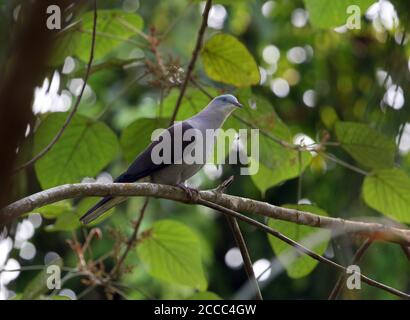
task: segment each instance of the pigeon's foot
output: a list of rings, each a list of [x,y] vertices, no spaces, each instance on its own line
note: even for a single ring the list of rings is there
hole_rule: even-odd
[[[181,188],[186,194],[190,203],[195,203],[198,201],[199,197],[199,190],[187,186],[181,183],[182,184],[178,184],[177,187]]]

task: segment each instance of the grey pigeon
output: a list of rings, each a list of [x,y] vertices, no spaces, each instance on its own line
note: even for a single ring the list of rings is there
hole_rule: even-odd
[[[213,145],[215,141],[215,137],[206,139],[206,130],[211,129],[216,130],[220,128],[232,112],[238,107],[242,107],[237,98],[232,95],[226,94],[214,98],[202,111],[190,118],[181,122],[176,123],[167,129],[141,153],[137,157],[127,170],[114,180],[115,183],[132,183],[146,177],[150,177],[152,182],[162,184],[178,186],[185,190],[190,196],[190,190],[184,186],[184,182],[195,174],[203,167],[206,162],[206,158],[210,157],[209,150],[213,150]],[[80,219],[82,223],[86,224],[91,222],[113,207],[126,199],[126,197],[120,197],[106,196],[83,215]],[[190,140],[186,141],[182,137],[185,134],[193,131],[201,134],[203,144],[203,161],[191,162],[187,163],[182,155],[188,151],[187,148],[193,148],[199,139],[197,136],[193,135]],[[170,142],[171,157],[169,162],[158,163],[157,161],[153,161],[153,156],[155,149],[164,138],[166,132],[171,139]],[[182,149],[179,155],[173,151],[177,148]],[[174,141],[176,136],[181,136],[181,141]]]

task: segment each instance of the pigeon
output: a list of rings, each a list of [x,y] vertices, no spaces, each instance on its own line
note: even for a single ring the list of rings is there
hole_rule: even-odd
[[[201,111],[192,117],[181,122],[177,122],[160,134],[157,139],[151,142],[145,150],[139,154],[127,170],[114,180],[114,183],[134,183],[143,178],[150,177],[153,183],[177,186],[186,191],[188,196],[192,197],[192,189],[185,186],[185,181],[195,175],[204,165],[212,152],[216,136],[207,137],[207,130],[216,130],[222,127],[226,120],[235,109],[243,107],[235,96],[229,94],[225,94],[215,98]],[[110,209],[128,198],[125,197],[106,196],[84,214],[80,219],[82,223],[87,224],[93,221]],[[187,160],[185,156],[191,154],[195,157],[195,151],[191,150],[201,150],[203,159],[200,161]],[[161,144],[169,149],[163,148],[162,154],[158,151]],[[203,144],[198,149],[194,149],[200,141]],[[168,157],[168,161],[157,161],[162,160]],[[187,135],[190,139],[185,139]],[[174,152],[179,148],[179,152]]]

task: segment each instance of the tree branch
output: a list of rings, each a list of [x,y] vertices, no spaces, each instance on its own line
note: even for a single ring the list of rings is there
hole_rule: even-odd
[[[227,214],[225,214],[229,225],[234,236],[235,241],[240,251],[244,265],[244,267],[248,277],[249,284],[254,295],[258,300],[263,300],[259,285],[255,275],[251,258],[249,252],[247,248],[246,243],[237,221],[235,218]],[[230,176],[230,177],[221,183],[214,191],[221,194],[225,191],[228,186],[231,185],[234,179],[234,176]]]
[[[344,233],[357,235],[375,240],[380,240],[402,244],[410,247],[410,230],[374,222],[355,221],[321,216],[298,210],[279,207],[268,203],[247,198],[223,194],[211,190],[199,192],[199,198],[233,210],[291,222],[303,225],[342,231]],[[180,188],[164,185],[148,183],[113,183],[109,184],[89,183],[80,183],[78,184],[66,184],[42,191],[17,201],[0,210],[0,214],[6,220],[13,220],[24,214],[32,211],[42,206],[66,199],[89,196],[137,196],[162,198],[187,203],[192,203]]]
[[[249,283],[252,287],[252,291],[257,299],[258,300],[263,300],[263,299],[253,268],[252,261],[249,254],[244,238],[242,234],[238,223],[236,219],[229,215],[225,214],[235,239],[235,241],[240,250],[244,265],[245,270],[247,274]]]
[[[306,247],[291,239],[281,233],[266,225],[241,214],[235,211],[221,206],[215,203],[210,202],[205,200],[199,199],[198,203],[224,213],[253,225],[259,229],[277,238],[290,245],[300,252],[300,253],[305,254],[314,259],[318,261],[326,264],[342,272],[347,273],[347,268],[312,251]],[[410,295],[376,281],[364,275],[359,273],[359,275],[362,281],[374,287],[381,289],[399,297],[406,299],[410,299]]]
[[[14,170],[14,174],[15,173],[24,169],[30,166],[49,152],[58,141],[61,137],[66,128],[67,128],[78,109],[80,103],[86,87],[91,70],[94,57],[95,45],[96,40],[97,18],[97,0],[94,0],[94,8],[93,6],[94,13],[93,26],[91,46],[90,53],[90,57],[88,62],[86,71],[82,87],[75,104],[73,108],[67,117],[63,125],[57,133],[49,144],[41,151],[30,160],[20,166]]]
[[[300,252],[307,255],[316,260],[325,263],[342,272],[347,272],[346,268],[314,252],[262,223],[236,212],[242,211],[310,226],[341,229],[346,233],[356,233],[367,237],[401,243],[410,243],[410,237],[409,230],[386,226],[381,224],[346,220],[317,216],[307,212],[277,207],[270,204],[250,199],[227,195],[212,191],[201,191],[197,200],[189,199],[186,193],[179,188],[171,186],[148,183],[123,184],[119,183],[108,184],[85,183],[79,184],[65,185],[49,189],[19,200],[0,210],[0,214],[10,219],[32,211],[39,207],[65,199],[83,196],[142,196],[167,199],[192,204],[196,203],[224,213],[251,224],[291,245]],[[361,280],[368,284],[386,291],[403,298],[409,299],[410,295],[373,280],[360,273]]]
[[[357,264],[361,259],[365,253],[372,243],[372,241],[368,239],[366,239],[359,248],[355,254],[352,260],[351,265],[357,265]],[[341,274],[332,291],[330,295],[329,296],[328,300],[334,300],[336,299],[343,288],[344,287],[344,283],[346,279],[346,274]]]
[[[192,54],[192,57],[189,63],[186,75],[183,82],[180,93],[177,100],[172,116],[170,120],[170,125],[172,125],[176,118],[178,112],[187,87],[189,80],[190,82],[191,75],[194,69],[196,61],[202,46],[202,42],[205,31],[206,30],[209,13],[212,6],[212,0],[207,0],[203,13],[202,23],[198,32],[197,40],[196,45]]]
[[[145,200],[143,205],[140,211],[140,215],[135,223],[133,232],[129,239],[128,239],[126,248],[124,252],[110,273],[111,279],[115,279],[118,275],[124,262],[130,251],[133,247],[137,239],[139,229],[145,213],[149,201],[149,197],[148,196]]]

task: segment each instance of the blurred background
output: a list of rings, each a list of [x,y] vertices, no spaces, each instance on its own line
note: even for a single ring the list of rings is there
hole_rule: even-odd
[[[397,144],[395,163],[410,173],[410,114],[408,97],[410,58],[408,38],[409,1],[368,1],[360,17],[360,29],[350,30],[344,24],[323,28],[311,21],[312,14],[306,10],[310,1],[288,0],[261,1],[215,1],[210,11],[205,41],[220,32],[232,35],[246,47],[255,60],[260,76],[259,83],[242,88],[213,80],[207,74],[203,59],[199,58],[193,74],[195,81],[212,94],[227,92],[237,94],[248,107],[255,100],[266,102],[275,119],[287,125],[290,142],[301,145],[319,143],[326,137],[331,142],[336,140],[332,132],[337,121],[366,122]],[[198,296],[204,298],[219,297],[227,299],[237,296],[247,279],[239,253],[224,215],[207,208],[164,200],[150,199],[141,227],[142,235],[159,221],[170,220],[184,225],[198,244],[197,248],[207,285],[205,296],[203,290],[152,273],[141,249],[132,249],[125,262],[126,269],[117,280],[117,291],[90,283],[90,278],[79,271],[79,255],[72,243],[83,243],[90,237],[92,253],[86,252],[86,262],[91,261],[96,274],[100,275],[112,269],[120,246],[133,232],[132,222],[138,218],[144,198],[131,198],[91,227],[81,227],[78,219],[97,199],[76,199],[56,203],[9,224],[0,238],[0,267],[10,271],[0,273],[0,299],[36,298],[107,299],[184,299]],[[57,147],[33,166],[21,170],[14,177],[13,199],[17,199],[59,184],[79,182],[109,182],[124,170],[136,155],[148,144],[151,131],[167,124],[179,92],[179,85],[192,55],[205,2],[184,0],[158,1],[131,0],[111,1],[97,0],[101,19],[106,19],[102,10],[113,10],[126,15],[121,28],[109,21],[99,20],[93,67],[72,127],[96,120],[95,129],[101,135],[88,143],[110,143],[101,149],[109,156],[95,155],[99,162],[94,166],[92,156],[75,160],[85,166],[73,176],[64,151]],[[231,175],[236,178],[226,193],[269,202],[276,205],[297,204],[313,204],[330,216],[351,219],[362,217],[388,219],[365,204],[361,195],[362,175],[317,153],[311,153],[302,175],[299,171],[271,182],[261,177],[240,176],[238,166],[209,164],[189,182],[201,189],[213,188]],[[18,153],[17,164],[23,164],[44,148],[61,126],[80,93],[89,56],[92,30],[92,1],[82,5],[68,5],[63,13],[63,29],[47,60],[47,65],[36,85],[31,105],[33,115]],[[293,274],[285,268],[273,276],[268,268],[280,249],[269,242],[266,233],[240,222],[265,299],[327,299],[338,278],[338,273],[327,265],[310,262],[306,272]],[[405,292],[410,290],[410,264],[399,245],[376,241],[367,251],[360,264],[362,273]],[[7,55],[13,47],[13,27],[20,23],[21,1],[0,1],[1,44],[0,59],[7,69]],[[322,251],[325,256],[347,266],[362,240],[343,235],[327,242]],[[64,264],[62,290],[48,290],[43,286],[44,266],[57,258]],[[390,294],[362,283],[362,290],[343,290],[339,299],[395,299]],[[178,118],[186,118],[190,102],[200,109],[209,100],[198,87],[190,84]],[[329,146],[329,151],[343,161],[363,167],[340,148]],[[101,238],[90,236],[90,228],[98,228]],[[283,170],[280,164],[272,168],[274,175]],[[64,168],[58,176],[55,167]]]

